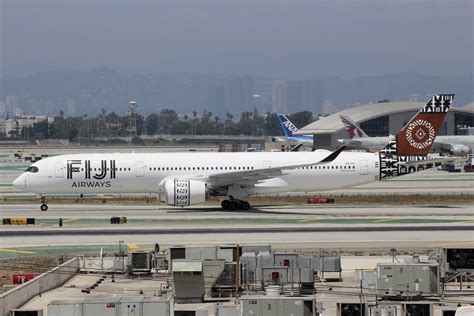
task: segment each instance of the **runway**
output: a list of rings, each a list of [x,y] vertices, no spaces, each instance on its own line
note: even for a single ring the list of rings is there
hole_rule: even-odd
[[[225,211],[210,202],[206,205],[186,208],[175,208],[164,205],[148,204],[119,204],[111,197],[104,197],[105,203],[88,204],[83,201],[76,203],[62,204],[50,203],[48,212],[40,212],[38,203],[27,202],[26,197],[35,198],[30,194],[20,192],[10,184],[24,169],[26,165],[0,160],[0,218],[33,217],[37,223],[33,226],[17,226],[3,225],[0,232],[0,255],[50,253],[98,250],[102,248],[113,250],[119,239],[134,246],[146,247],[158,242],[164,247],[172,245],[213,245],[225,243],[236,244],[271,244],[276,248],[288,249],[333,248],[359,250],[387,249],[391,247],[407,249],[470,246],[474,240],[474,218],[473,203],[469,203],[469,199],[474,193],[474,173],[450,173],[432,169],[387,181],[376,182],[354,188],[318,193],[336,196],[359,195],[377,196],[390,195],[414,195],[421,194],[434,197],[428,205],[399,205],[393,204],[361,205],[342,204],[324,205],[303,205],[281,206],[257,205],[249,211]],[[111,216],[127,216],[127,223],[123,225],[110,225]],[[447,202],[432,203],[440,196],[448,197]],[[466,205],[458,201],[457,195],[462,195]],[[60,217],[63,221],[63,227],[58,227]]]
[[[3,226],[0,235],[2,247],[20,250],[26,247],[49,247],[87,245],[116,245],[119,239],[129,243],[144,245],[159,243],[164,247],[178,244],[189,245],[210,245],[226,243],[255,244],[269,243],[278,248],[315,248],[366,249],[386,249],[391,247],[411,249],[469,245],[474,239],[474,213],[471,205],[435,206],[393,206],[387,205],[373,206],[331,205],[280,207],[261,206],[247,212],[237,211],[231,212],[208,206],[181,209],[158,205],[137,205],[52,204],[47,212],[43,213],[37,210],[37,204],[2,204],[1,217],[35,217],[37,222],[36,226]],[[110,225],[110,216],[128,216],[127,225]],[[63,218],[64,226],[58,227],[58,218]]]

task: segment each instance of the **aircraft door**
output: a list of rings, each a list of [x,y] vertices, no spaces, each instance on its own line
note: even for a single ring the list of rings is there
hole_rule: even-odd
[[[263,168],[271,168],[271,161],[263,161]]]
[[[136,177],[144,177],[145,171],[144,163],[140,161],[139,161],[137,162],[136,163]]]
[[[360,175],[367,175],[369,174],[368,161],[366,160],[361,160],[360,163]]]
[[[61,162],[56,162],[55,167],[55,177],[58,178],[63,178],[64,174],[63,176],[64,168],[64,164]]]

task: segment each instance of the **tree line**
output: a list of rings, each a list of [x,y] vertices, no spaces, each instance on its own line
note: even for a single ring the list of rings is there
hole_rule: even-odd
[[[180,116],[173,109],[164,109],[157,113],[153,113],[146,116],[138,114],[120,116],[113,112],[107,113],[103,108],[101,113],[94,117],[86,115],[75,117],[67,117],[61,112],[59,116],[55,117],[54,122],[50,124],[45,120],[10,135],[10,138],[30,140],[55,139],[67,139],[71,141],[82,141],[105,138],[109,139],[129,137],[136,126],[136,135],[158,136],[163,134],[176,135],[235,135],[258,136],[278,136],[283,134],[277,115],[273,113],[259,114],[257,110],[250,112],[243,112],[238,119],[228,112],[224,118],[205,110],[200,116],[196,111]],[[313,113],[308,111],[292,113],[287,117],[298,127],[303,127],[313,121]]]

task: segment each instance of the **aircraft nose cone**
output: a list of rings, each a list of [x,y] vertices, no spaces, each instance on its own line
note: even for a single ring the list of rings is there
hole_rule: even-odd
[[[25,188],[26,183],[25,182],[25,178],[23,174],[22,174],[13,181],[13,186],[18,189],[20,190],[24,190]]]

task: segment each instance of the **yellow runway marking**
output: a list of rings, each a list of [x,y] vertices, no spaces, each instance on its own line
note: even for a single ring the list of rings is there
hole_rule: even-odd
[[[8,249],[0,248],[0,252],[14,253],[23,254],[36,254],[35,252],[27,251],[18,250],[12,249]]]
[[[465,241],[463,242],[446,243],[442,244],[433,244],[429,246],[432,247],[442,247],[440,248],[447,247],[463,245],[466,245],[471,246],[473,243],[473,241]]]
[[[130,250],[138,250],[140,247],[135,243],[128,243],[127,245]]]
[[[400,218],[384,218],[386,219],[382,219],[373,221],[373,223],[377,223],[386,222],[398,220]]]
[[[319,219],[317,218],[308,218],[306,219],[300,220],[297,222],[301,223],[304,222],[315,221]]]
[[[64,219],[63,222],[64,223],[78,220],[80,218],[71,218],[67,219]]]

